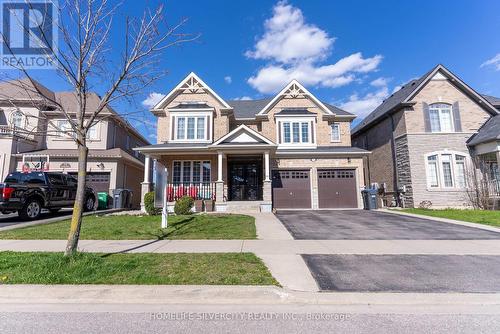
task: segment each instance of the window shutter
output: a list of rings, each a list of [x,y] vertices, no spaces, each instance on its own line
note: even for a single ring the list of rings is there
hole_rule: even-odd
[[[425,132],[431,132],[431,125],[430,120],[429,107],[427,103],[423,103],[424,125],[425,123]]]
[[[171,140],[175,140],[175,131],[176,117],[174,116],[172,116],[172,124],[170,124],[171,130]]]
[[[459,102],[455,102],[452,107],[452,111],[454,123],[455,132],[460,132],[462,131],[460,113],[459,106]]]

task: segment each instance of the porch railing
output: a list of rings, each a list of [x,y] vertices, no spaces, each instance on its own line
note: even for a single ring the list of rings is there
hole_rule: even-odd
[[[11,126],[7,125],[0,125],[0,135],[12,135],[13,133],[13,128]]]
[[[178,199],[184,196],[188,196],[196,200],[215,200],[216,192],[216,188],[215,183],[207,182],[203,182],[201,183],[169,183],[167,186],[167,200],[170,202],[176,201]]]
[[[500,180],[494,180],[494,179],[490,181],[490,185],[489,190],[492,194],[496,196],[500,196]]]

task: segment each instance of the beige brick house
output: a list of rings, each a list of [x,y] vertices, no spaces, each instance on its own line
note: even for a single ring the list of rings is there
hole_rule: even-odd
[[[22,80],[0,82],[0,176],[2,181],[10,172],[36,168],[42,168],[46,170],[74,174],[78,172],[78,156],[77,147],[71,135],[70,126],[64,115],[52,101],[56,101],[70,114],[76,113],[76,96],[71,92],[54,92],[37,82],[22,78]],[[89,149],[87,168],[87,184],[97,192],[108,192],[111,196],[115,188],[127,188],[133,191],[132,205],[139,208],[141,187],[144,171],[144,156],[132,150],[133,147],[146,145],[150,143],[113,109],[107,108],[101,114],[103,119],[91,128],[88,134],[87,145]],[[87,109],[97,108],[99,97],[92,93],[87,98]]]
[[[500,100],[479,94],[442,65],[438,65],[420,78],[409,82],[388,98],[352,130],[353,146],[369,150],[373,153],[365,161],[366,183],[371,184],[376,183],[382,190],[386,204],[415,207],[424,201],[430,201],[433,207],[458,207],[467,205],[466,186],[467,170],[476,156],[486,163],[494,183],[492,187],[497,190],[500,178],[498,174],[500,125],[497,108],[500,108]]]
[[[244,101],[238,100],[224,100],[192,72],[162,99],[151,111],[158,117],[158,144],[135,149],[146,155],[146,166],[152,157],[166,167],[169,173],[168,186],[168,196],[169,206],[183,194],[208,202],[214,201],[216,211],[235,211],[249,209],[268,211],[272,209],[293,208],[319,209],[326,208],[357,208],[362,206],[360,191],[364,186],[363,159],[369,152],[363,149],[351,147],[350,125],[355,116],[336,107],[320,101],[297,81],[292,81],[275,96],[265,99]],[[146,172],[142,194],[150,190],[151,176]]]

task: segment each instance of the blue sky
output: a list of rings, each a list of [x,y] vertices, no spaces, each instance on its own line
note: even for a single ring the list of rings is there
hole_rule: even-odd
[[[358,114],[363,117],[402,84],[425,73],[438,63],[442,63],[480,93],[500,96],[500,2],[496,1],[340,1],[290,1],[286,2],[266,1],[189,1],[175,0],[166,2],[167,19],[173,24],[184,16],[190,19],[183,31],[202,34],[199,40],[167,51],[162,65],[170,73],[145,90],[133,103],[122,102],[115,106],[117,110],[125,113],[131,110],[147,110],[143,103],[151,93],[165,94],[192,70],[225,99],[246,98],[259,98],[271,95],[292,78],[296,78],[321,99]],[[154,117],[145,111],[148,122],[131,118],[131,123],[154,143]],[[137,1],[126,1],[121,10],[123,15],[138,15],[147,5]],[[50,89],[62,89],[61,83],[38,76]],[[120,24],[115,24],[114,37],[117,42],[122,34]],[[150,1],[146,4],[154,7],[159,1]]]

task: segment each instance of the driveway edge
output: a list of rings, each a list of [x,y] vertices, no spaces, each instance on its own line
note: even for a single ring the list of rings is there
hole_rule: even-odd
[[[396,210],[383,209],[379,209],[375,211],[377,211],[399,215],[412,217],[430,220],[459,225],[469,227],[481,229],[500,233],[500,228],[494,227],[492,226],[475,223],[456,220],[445,218],[430,216],[418,214],[403,212]]]

